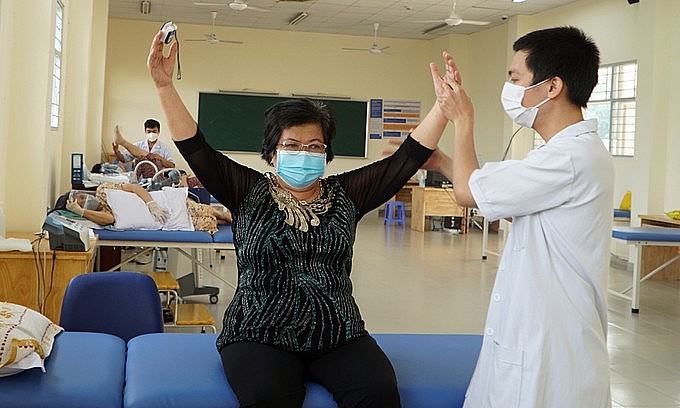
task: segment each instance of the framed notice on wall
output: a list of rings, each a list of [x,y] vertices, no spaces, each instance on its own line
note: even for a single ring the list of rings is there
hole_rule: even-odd
[[[403,138],[407,136],[411,129],[415,128],[420,122],[420,109],[421,105],[419,101],[392,100],[378,99],[371,99],[369,102],[369,135],[370,139],[394,138]]]

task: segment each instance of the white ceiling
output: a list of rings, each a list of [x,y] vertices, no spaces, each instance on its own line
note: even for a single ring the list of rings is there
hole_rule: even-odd
[[[454,0],[244,0],[248,5],[270,11],[265,12],[248,9],[241,11],[232,10],[228,5],[232,0],[150,0],[151,12],[147,15],[141,14],[141,0],[109,0],[109,17],[159,22],[159,28],[162,22],[170,20],[177,24],[180,34],[182,23],[211,25],[211,11],[218,11],[215,25],[290,31],[313,32],[363,36],[374,36],[373,24],[379,23],[378,37],[421,39],[430,39],[453,33],[468,34],[506,23],[502,16],[531,15],[572,3],[577,0],[527,0],[523,3],[515,3],[510,0],[457,0],[456,12],[462,19],[488,21],[490,25],[480,26],[463,24],[455,27],[446,26],[443,21],[451,12]],[[302,11],[308,13],[308,17],[296,25],[288,25],[289,21]],[[216,3],[220,6],[196,6],[195,2]],[[443,23],[423,23],[422,20],[439,20]],[[437,26],[444,26],[427,34],[423,32]]]

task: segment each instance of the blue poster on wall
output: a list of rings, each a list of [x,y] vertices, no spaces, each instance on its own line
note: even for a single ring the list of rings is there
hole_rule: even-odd
[[[369,102],[369,139],[397,138],[404,138],[420,123],[420,102],[416,101],[388,100],[378,99],[371,99]]]
[[[383,104],[383,99],[370,99],[369,106],[369,139],[381,139],[382,137]]]

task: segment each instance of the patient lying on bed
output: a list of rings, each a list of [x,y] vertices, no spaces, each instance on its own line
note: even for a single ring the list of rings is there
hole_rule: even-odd
[[[66,205],[66,209],[102,226],[111,225],[123,229],[201,230],[212,233],[217,232],[217,224],[230,224],[232,220],[230,213],[209,205],[197,203],[187,197],[186,189],[172,188],[150,193],[138,184],[125,183],[123,184],[105,183],[98,186],[95,195],[84,192],[76,192]],[[145,222],[137,221],[144,219],[149,220]],[[183,224],[182,219],[187,220]]]

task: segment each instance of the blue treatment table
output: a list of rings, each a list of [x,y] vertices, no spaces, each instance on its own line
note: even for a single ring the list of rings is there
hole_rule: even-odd
[[[633,280],[632,285],[620,292],[609,289],[609,293],[618,297],[631,301],[631,307],[632,313],[639,313],[639,300],[640,284],[668,266],[680,258],[680,252],[676,255],[649,273],[641,279],[642,251],[643,246],[680,246],[680,228],[646,227],[613,227],[612,234],[613,238],[622,240],[630,245],[634,245],[636,249],[636,259],[634,263]],[[625,294],[632,290],[632,295]]]
[[[175,407],[228,408],[238,407],[238,401],[226,380],[220,358],[215,345],[216,335],[198,334],[167,333],[142,335],[130,340],[128,347],[124,407],[129,408]],[[390,334],[373,334],[393,364],[397,376],[403,408],[453,408],[462,406],[465,393],[475,367],[482,340],[482,335]],[[338,408],[330,393],[319,384],[307,383],[307,393],[303,408]]]
[[[37,368],[30,369],[12,376],[0,378],[0,407],[15,408],[55,407],[84,408],[122,408],[126,351],[125,341],[116,336],[98,333],[63,332],[56,336],[51,354],[45,361],[46,373]]]
[[[624,220],[630,220],[631,213],[629,210],[615,209],[614,210],[614,219],[623,221]]]
[[[52,353],[46,360],[46,373],[36,368],[8,377],[0,378],[0,406],[15,408],[55,407],[84,408],[171,408],[175,407],[188,408],[238,408],[238,402],[225,377],[220,358],[215,345],[217,335],[203,334],[162,333],[142,335],[131,339],[126,346],[123,340],[113,335],[97,333],[63,332],[56,337]],[[465,393],[475,367],[482,340],[482,335],[390,334],[373,335],[395,367],[403,408],[454,408],[462,406]],[[338,408],[330,393],[321,385],[309,382],[303,408]]]
[[[146,249],[124,260],[108,270],[114,270],[127,263],[151,251],[156,247],[173,248],[191,261],[194,268],[193,275],[187,275],[193,282],[191,290],[196,292],[188,294],[203,294],[196,278],[196,267],[200,267],[226,284],[235,289],[234,284],[215,274],[211,267],[200,261],[196,255],[196,250],[200,249],[221,250],[234,250],[232,228],[228,225],[219,225],[217,232],[213,234],[203,231],[174,231],[152,230],[121,230],[99,229],[93,231],[98,235],[97,250],[103,246],[134,247],[142,247]],[[96,270],[102,270],[97,263]],[[211,290],[204,293],[211,294]],[[98,252],[97,261],[100,257]],[[186,251],[191,249],[191,253]]]

